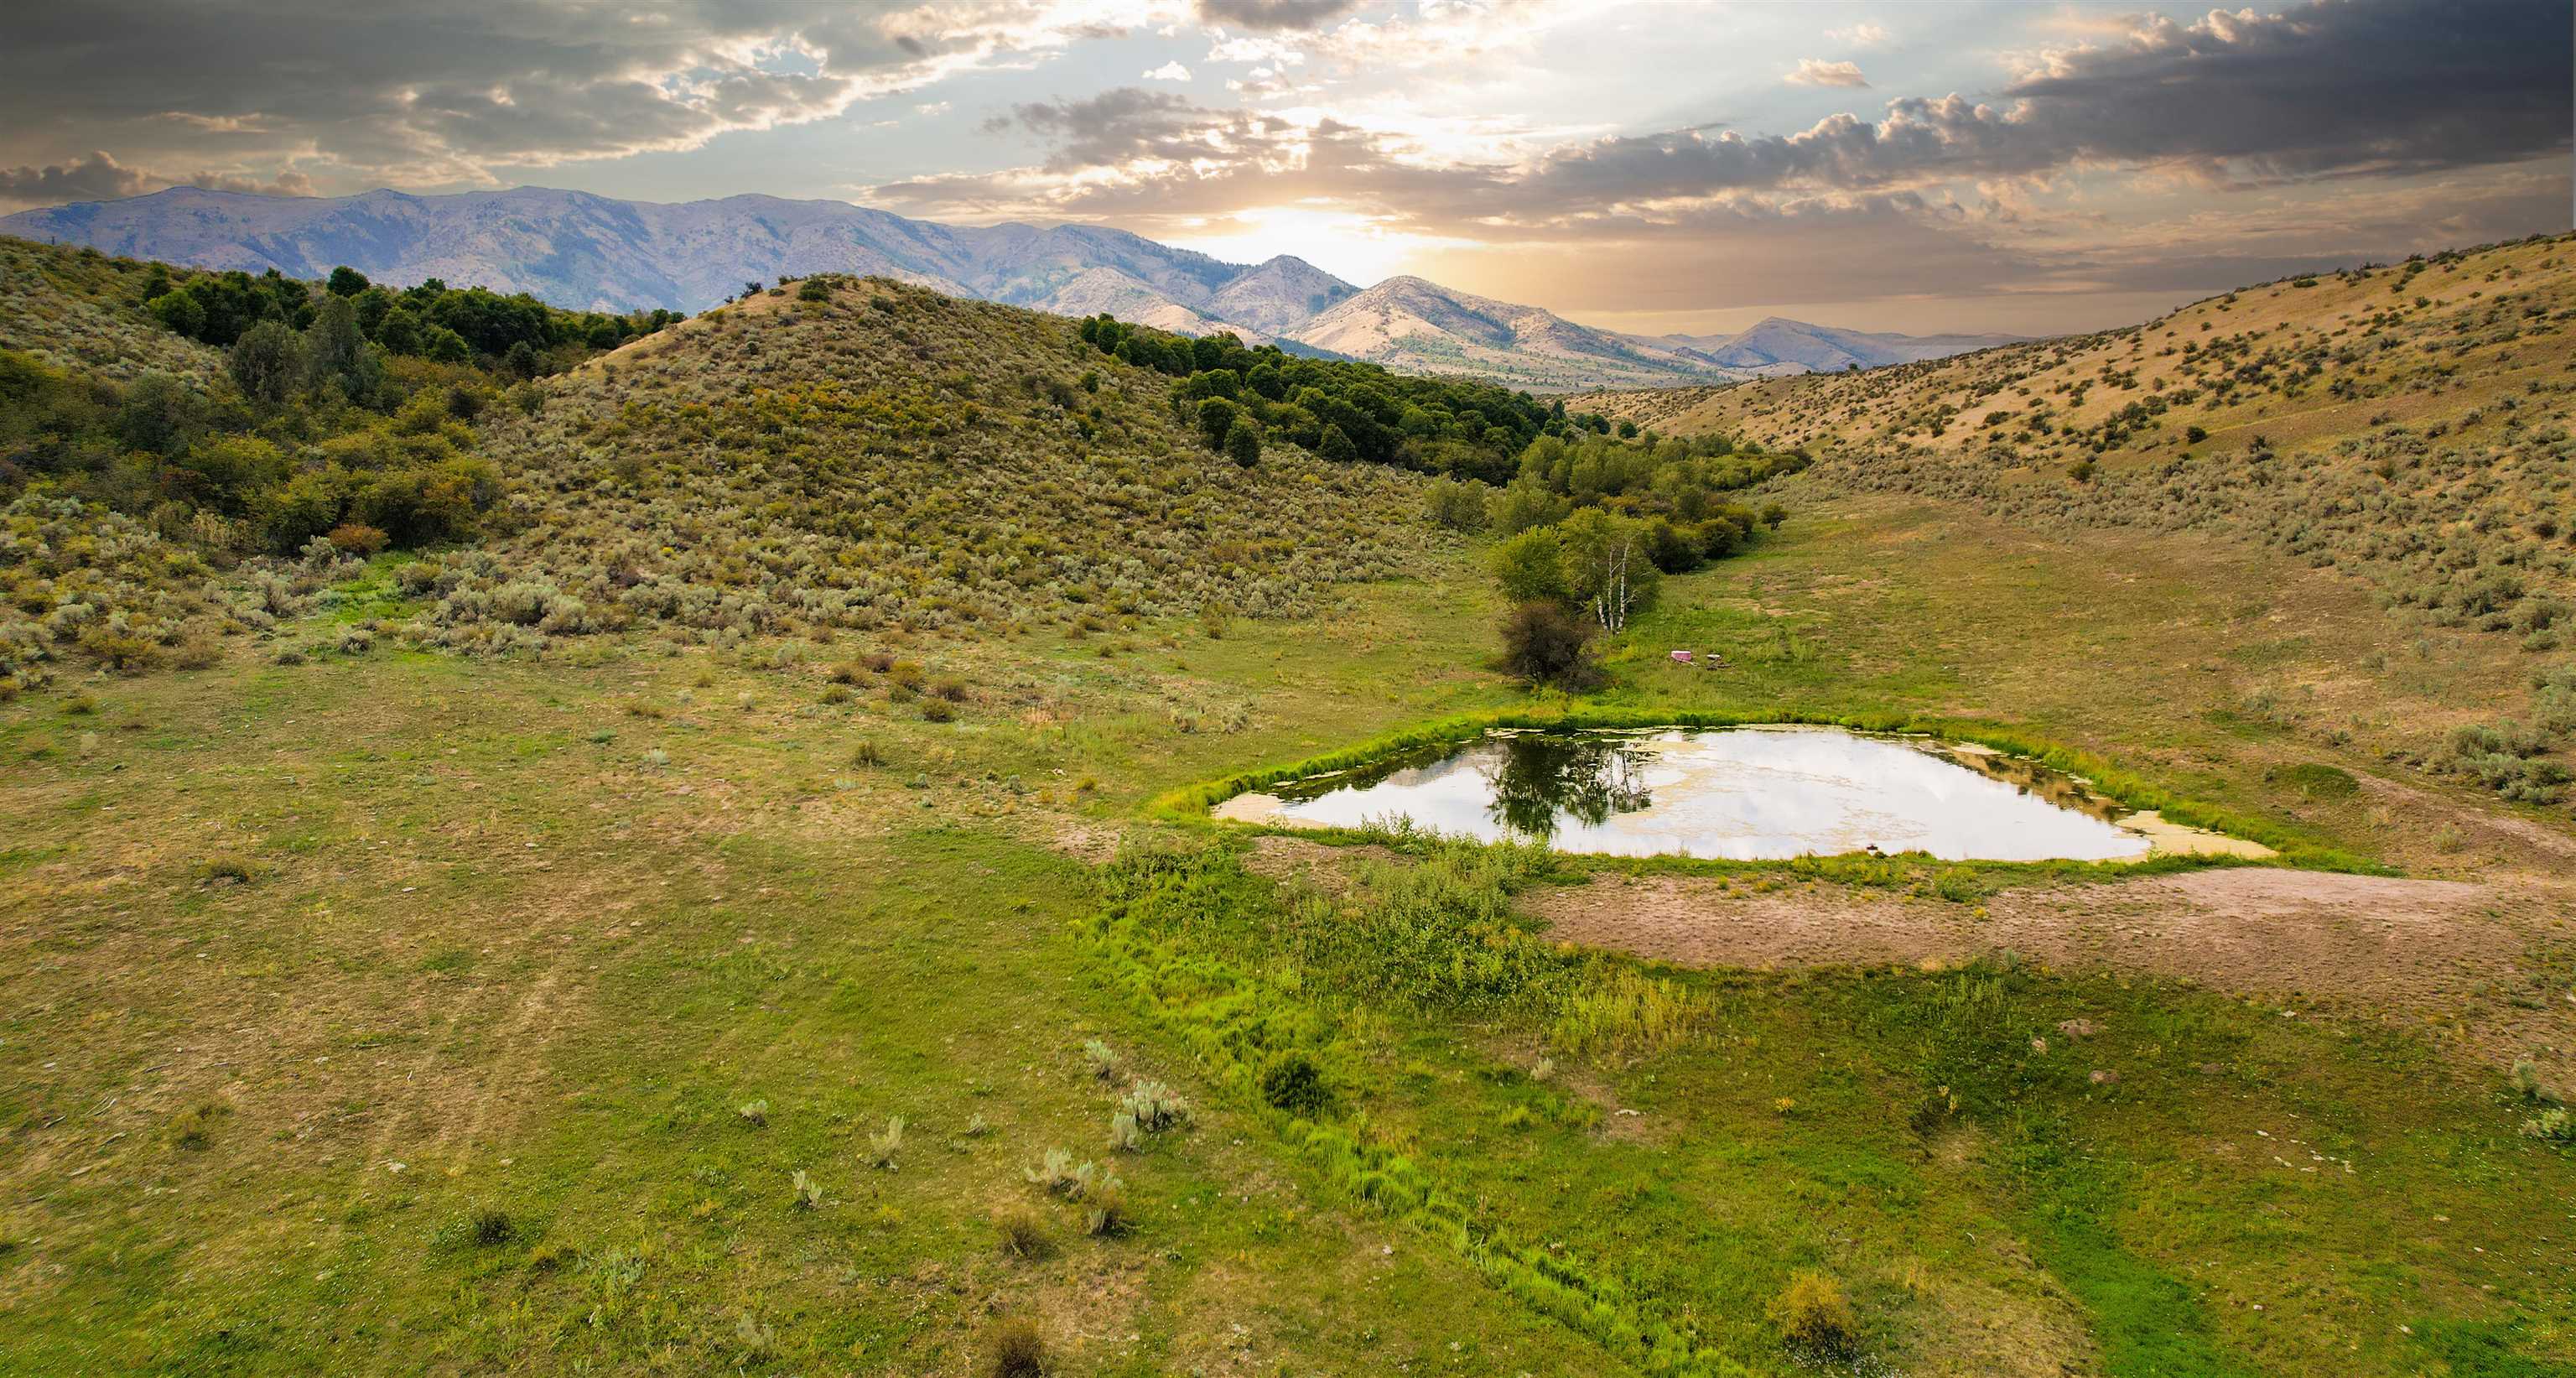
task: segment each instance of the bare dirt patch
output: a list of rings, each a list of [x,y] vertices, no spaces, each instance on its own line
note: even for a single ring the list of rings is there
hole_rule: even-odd
[[[2004,950],[2048,965],[2142,972],[2300,1006],[2321,1005],[2405,1023],[2448,1025],[2477,1059],[2501,1063],[2532,1055],[2565,1071],[2576,1062],[2576,1001],[2534,979],[2537,967],[2576,946],[2566,922],[2576,911],[2576,888],[2556,879],[2516,876],[2477,883],[2356,876],[2266,868],[2229,868],[2123,882],[2012,890],[1980,907],[1820,884],[1767,893],[1700,877],[1608,877],[1528,896],[1527,907],[1564,939],[1685,965],[1760,968],[1816,965],[1957,963]]]

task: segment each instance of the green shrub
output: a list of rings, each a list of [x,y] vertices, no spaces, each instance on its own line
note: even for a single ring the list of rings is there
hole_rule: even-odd
[[[476,1211],[469,1220],[467,1236],[475,1245],[488,1248],[508,1244],[520,1237],[521,1227],[505,1212],[496,1208],[486,1207]]]
[[[231,855],[224,855],[201,860],[194,869],[199,883],[208,885],[247,884],[259,878],[260,871],[257,865],[248,859]]]
[[[1814,1270],[1801,1270],[1794,1274],[1789,1285],[1768,1304],[1767,1314],[1787,1347],[1805,1356],[1830,1361],[1845,1361],[1857,1353],[1859,1337],[1858,1319],[1839,1282]]]
[[[1320,1117],[1330,1103],[1330,1094],[1318,1065],[1303,1052],[1283,1051],[1272,1056],[1262,1067],[1258,1087],[1265,1103],[1277,1109],[1309,1119]]]
[[[175,1147],[190,1150],[201,1150],[211,1145],[214,1124],[231,1113],[230,1106],[220,1101],[206,1101],[190,1107],[174,1117],[167,1130],[169,1142]]]
[[[1504,615],[1499,628],[1502,667],[1512,676],[1529,684],[1579,692],[1597,687],[1604,679],[1594,647],[1599,629],[1551,600],[1520,603]]]
[[[2359,792],[2359,784],[2350,774],[2336,767],[2313,763],[2302,763],[2281,769],[2277,777],[2280,783],[2309,799],[2330,800],[2350,798]]]
[[[982,1369],[985,1378],[1043,1378],[1052,1371],[1052,1360],[1043,1336],[1034,1323],[1024,1318],[1011,1318],[996,1324],[986,1345],[987,1357]]]

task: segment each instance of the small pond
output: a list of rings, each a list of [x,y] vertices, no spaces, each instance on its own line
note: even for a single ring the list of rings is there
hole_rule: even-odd
[[[1539,841],[1570,852],[1757,860],[1862,851],[1920,851],[1948,860],[2135,859],[2157,850],[2238,850],[2251,845],[2201,833],[2225,848],[2164,845],[2177,830],[2148,814],[2130,815],[2071,778],[2024,759],[1926,738],[1809,727],[1768,726],[1705,730],[1505,732],[1280,785],[1220,804],[1219,816],[1294,826],[1362,826],[1404,818],[1423,828],[1487,840]]]

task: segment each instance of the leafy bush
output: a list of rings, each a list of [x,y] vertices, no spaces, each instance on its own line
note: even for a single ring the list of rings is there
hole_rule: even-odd
[[[1767,1314],[1789,1348],[1806,1356],[1831,1361],[1846,1361],[1857,1352],[1859,1335],[1858,1318],[1838,1282],[1814,1270],[1801,1270],[1794,1274],[1789,1285],[1768,1304]]]
[[[1330,1103],[1330,1093],[1324,1082],[1321,1070],[1311,1058],[1300,1052],[1285,1051],[1275,1055],[1262,1066],[1259,1079],[1259,1088],[1263,1101],[1276,1109],[1307,1118],[1318,1117]]]
[[[1503,669],[1524,682],[1578,692],[1598,686],[1603,677],[1592,645],[1600,630],[1551,600],[1520,603],[1505,614],[1500,627]]]
[[[1127,1204],[1124,1181],[1113,1171],[1107,1171],[1085,1182],[1081,1195],[1083,1201],[1086,1233],[1094,1237],[1109,1238],[1125,1235],[1134,1229],[1135,1221]]]
[[[1474,532],[1483,530],[1487,523],[1486,507],[1490,488],[1478,480],[1443,477],[1434,481],[1426,488],[1425,499],[1426,516],[1437,525],[1456,531]]]
[[[507,1213],[496,1208],[486,1207],[476,1211],[470,1219],[468,1233],[473,1243],[486,1248],[501,1246],[514,1241],[520,1236],[521,1228]]]

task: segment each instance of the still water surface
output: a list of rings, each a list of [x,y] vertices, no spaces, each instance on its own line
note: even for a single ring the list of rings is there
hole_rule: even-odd
[[[1808,727],[1755,727],[1718,730],[1493,734],[1470,743],[1275,788],[1279,821],[1349,826],[1407,818],[1420,827],[1489,840],[1541,841],[1566,852],[1766,859],[1863,850],[1920,851],[1948,860],[2125,859],[2146,854],[2148,839],[2107,822],[2108,806],[2034,763],[1976,755],[1929,740]]]

